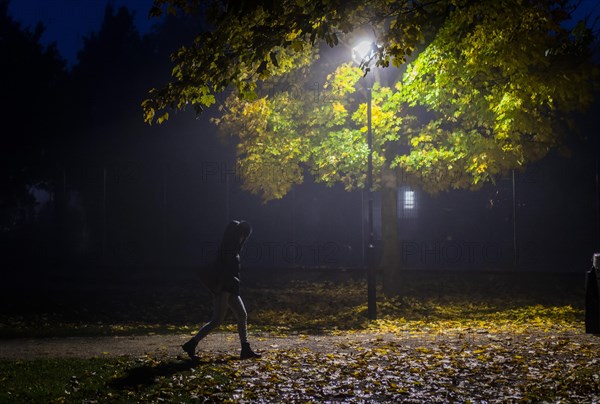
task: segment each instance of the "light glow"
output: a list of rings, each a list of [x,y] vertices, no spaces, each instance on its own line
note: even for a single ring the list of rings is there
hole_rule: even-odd
[[[372,41],[365,41],[367,40],[361,42],[356,46],[352,49],[353,57],[356,61],[360,63],[367,59],[371,58],[373,54],[374,49],[374,45]]]

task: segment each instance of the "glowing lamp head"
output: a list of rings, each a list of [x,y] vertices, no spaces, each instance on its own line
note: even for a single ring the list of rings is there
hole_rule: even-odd
[[[352,49],[353,53],[353,57],[357,62],[361,63],[366,60],[370,59],[373,55],[374,51],[374,46],[373,42],[369,41],[362,41]]]

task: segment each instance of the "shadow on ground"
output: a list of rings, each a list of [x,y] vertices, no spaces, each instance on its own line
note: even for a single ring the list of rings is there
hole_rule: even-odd
[[[109,382],[108,386],[113,389],[118,390],[130,390],[136,388],[142,388],[154,385],[162,378],[170,378],[177,374],[189,371],[193,369],[207,365],[221,365],[230,362],[235,357],[229,358],[216,358],[192,360],[188,359],[164,360],[152,363],[148,363],[128,370],[125,375],[114,379]]]

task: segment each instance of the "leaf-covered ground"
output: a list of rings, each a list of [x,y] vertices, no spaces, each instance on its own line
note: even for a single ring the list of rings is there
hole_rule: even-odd
[[[117,358],[51,359],[28,361],[0,361],[0,402],[251,402],[556,402],[594,402],[600,399],[600,342],[596,337],[572,332],[540,332],[510,333],[480,329],[450,329],[415,332],[352,332],[342,338],[330,335],[320,336],[317,343],[312,336],[294,336],[292,347],[279,339],[272,345],[267,337],[259,344],[264,354],[260,360],[240,361],[232,353],[200,351],[200,362],[195,363],[174,355],[158,355],[122,356]]]
[[[583,317],[583,275],[511,273],[507,274],[460,272],[451,273],[416,271],[404,279],[398,296],[387,299],[378,291],[378,313],[380,321],[374,324],[366,320],[366,286],[361,277],[343,280],[321,279],[300,281],[296,279],[269,281],[267,276],[245,283],[242,292],[252,326],[264,331],[285,333],[294,332],[314,333],[350,330],[383,329],[387,320],[408,327],[417,327],[434,322],[439,326],[474,325],[479,321],[504,325],[511,328],[528,327],[534,322],[537,327],[550,328],[555,326],[580,328]],[[68,281],[45,282],[36,286],[27,281],[19,288],[6,283],[6,290],[0,290],[0,338],[90,335],[126,335],[130,334],[190,332],[210,317],[211,301],[209,294],[195,279],[167,280],[96,280],[84,282]]]
[[[547,282],[538,289],[525,288],[525,293],[515,293],[520,285],[495,283],[490,290],[482,286],[444,283],[443,289],[438,285],[413,282],[413,288],[394,298],[378,297],[379,321],[366,320],[365,285],[361,280],[340,282],[297,282],[275,287],[257,284],[245,290],[253,339],[264,354],[261,360],[240,361],[235,358],[236,350],[201,350],[199,363],[193,363],[171,352],[83,359],[0,360],[0,402],[387,402],[575,402],[588,403],[600,400],[600,338],[584,333],[581,285],[572,289],[567,282]],[[2,320],[4,336],[44,335],[36,327],[46,328],[50,335],[76,335],[163,332],[165,340],[174,334],[183,341],[208,315],[210,306],[201,304],[205,295],[195,289],[166,293],[153,292],[146,298],[132,298],[124,306],[132,309],[105,313],[84,299],[78,307],[61,311],[50,305],[51,311],[14,311],[3,314]],[[235,341],[234,326],[230,323],[222,330],[228,341]]]

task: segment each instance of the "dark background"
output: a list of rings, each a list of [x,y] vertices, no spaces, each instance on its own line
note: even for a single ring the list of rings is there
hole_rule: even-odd
[[[165,83],[170,75],[169,54],[196,34],[200,21],[191,17],[167,17],[139,30],[131,10],[107,5],[99,28],[83,34],[77,58],[65,60],[55,45],[42,45],[43,31],[12,18],[6,1],[0,1],[2,71],[0,76],[2,129],[0,185],[0,279],[7,281],[106,275],[114,277],[155,276],[186,276],[212,258],[228,219],[247,219],[255,228],[244,254],[244,266],[249,272],[269,269],[318,268],[324,271],[364,267],[364,195],[360,192],[347,193],[340,187],[327,188],[308,179],[283,199],[263,204],[259,197],[240,190],[241,179],[235,165],[235,143],[219,141],[216,129],[209,121],[216,108],[196,119],[191,111],[174,114],[165,125],[144,125],[140,105],[149,88]],[[418,270],[540,271],[582,273],[589,268],[592,254],[600,249],[598,166],[599,109],[597,102],[588,112],[577,117],[578,131],[567,135],[568,153],[553,151],[546,159],[475,191],[452,191],[431,197],[417,189],[399,189],[399,225],[402,268]],[[407,191],[414,191],[414,205],[411,210],[403,203]],[[375,203],[376,231],[380,230],[379,205]]]

